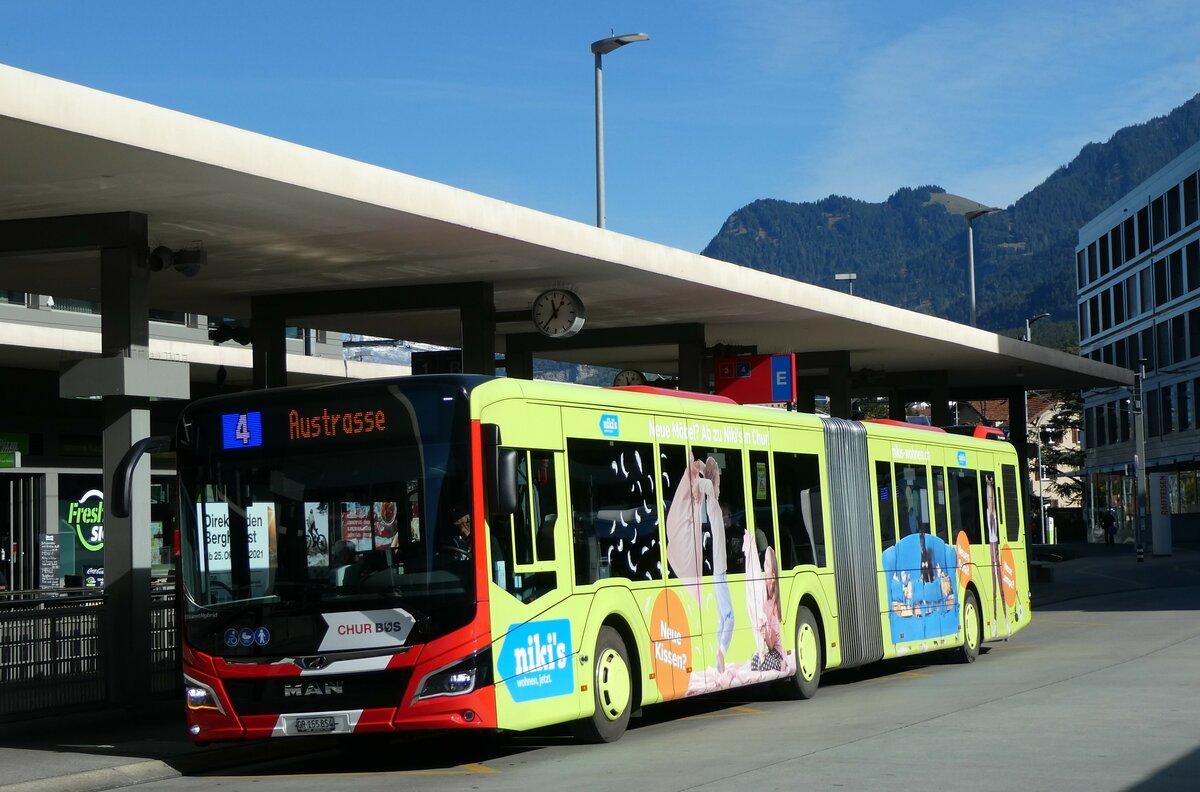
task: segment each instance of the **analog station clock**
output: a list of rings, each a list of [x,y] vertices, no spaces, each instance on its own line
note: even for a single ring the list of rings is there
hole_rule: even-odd
[[[532,317],[537,330],[549,338],[568,338],[578,333],[582,328],[586,318],[584,305],[578,296],[570,290],[556,288],[542,292],[534,301],[532,307]]]
[[[644,385],[648,382],[642,372],[630,369],[625,369],[617,373],[614,378],[613,386],[637,386]]]

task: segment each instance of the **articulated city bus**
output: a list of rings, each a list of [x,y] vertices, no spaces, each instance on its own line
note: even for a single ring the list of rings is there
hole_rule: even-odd
[[[461,728],[519,730],[569,722],[582,740],[611,741],[622,736],[631,714],[644,705],[767,681],[788,698],[811,698],[823,672],[915,653],[948,650],[970,663],[984,641],[1008,638],[1030,620],[1018,458],[1010,444],[887,422],[852,422],[646,388],[608,389],[456,374],[248,392],[199,401],[185,409],[179,425],[181,635],[189,727],[196,741],[299,735]]]

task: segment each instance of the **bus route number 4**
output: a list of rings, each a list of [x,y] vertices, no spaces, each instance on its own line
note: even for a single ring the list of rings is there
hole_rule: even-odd
[[[234,431],[234,438],[239,441],[244,445],[249,445],[251,438],[251,434],[247,414],[243,413],[238,416]]]

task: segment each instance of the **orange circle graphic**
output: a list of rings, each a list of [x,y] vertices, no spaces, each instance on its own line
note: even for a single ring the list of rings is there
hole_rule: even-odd
[[[970,581],[972,576],[970,543],[966,533],[961,531],[956,535],[955,545],[958,573],[958,580],[960,588],[964,588]]]
[[[1006,607],[1011,608],[1016,604],[1017,595],[1016,586],[1016,567],[1013,555],[1009,546],[1005,545],[1002,549],[1000,555],[1000,574],[1003,596]]]
[[[652,640],[656,683],[664,699],[682,698],[688,690],[690,678],[690,670],[693,665],[691,636],[683,605],[676,593],[670,589],[664,589],[658,595],[652,608],[650,631]]]

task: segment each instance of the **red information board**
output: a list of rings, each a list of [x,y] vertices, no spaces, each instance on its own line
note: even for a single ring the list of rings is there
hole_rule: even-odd
[[[796,398],[795,358],[793,354],[785,354],[741,356],[719,358],[714,361],[716,393],[742,404],[795,402]]]

